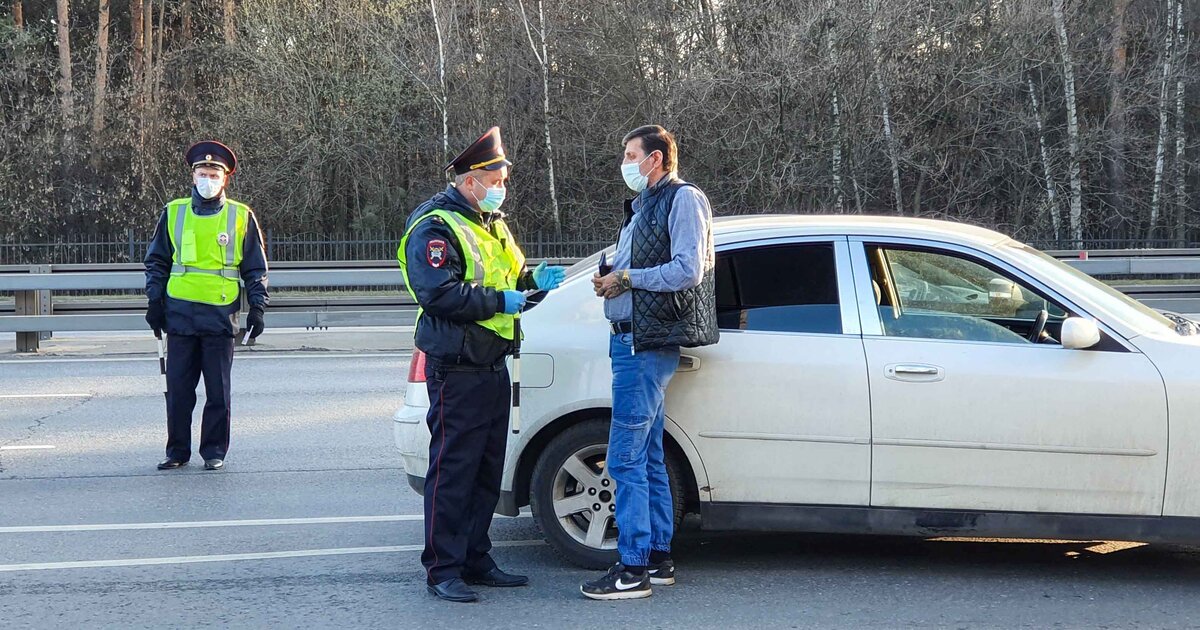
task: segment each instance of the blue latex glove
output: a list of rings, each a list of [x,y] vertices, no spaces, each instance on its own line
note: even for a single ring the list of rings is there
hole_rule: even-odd
[[[519,312],[526,302],[526,297],[521,291],[502,291],[504,302],[504,314],[513,315]]]
[[[547,291],[558,288],[565,278],[565,268],[559,266],[549,267],[546,261],[542,261],[532,273],[532,277],[537,285],[539,290]]]

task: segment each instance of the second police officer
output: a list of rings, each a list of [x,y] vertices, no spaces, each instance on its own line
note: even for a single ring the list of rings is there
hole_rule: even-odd
[[[264,310],[268,303],[267,278],[268,267],[259,228],[250,207],[226,197],[225,189],[238,164],[233,151],[219,142],[207,141],[195,144],[184,153],[194,181],[190,196],[170,201],[162,213],[145,259],[148,306],[146,320],[157,336],[167,332],[167,396],[168,436],[165,459],[158,464],[159,470],[177,469],[187,464],[191,456],[191,428],[198,381],[202,375],[206,389],[199,453],[207,470],[222,470],[229,445],[231,406],[231,371],[242,291],[250,305],[247,323],[251,339],[264,330]]]
[[[509,163],[506,159],[498,126],[492,128],[451,161],[445,170],[453,172],[454,182],[417,208],[410,217],[397,255],[407,288],[420,307],[414,345],[426,355],[425,374],[430,403],[427,422],[431,435],[429,463],[424,490],[425,547],[422,556],[429,591],[441,599],[458,602],[474,601],[479,597],[467,584],[505,587],[526,585],[529,578],[503,572],[490,555],[492,547],[488,532],[500,491],[511,399],[511,385],[505,359],[513,350],[514,318],[525,304],[525,291],[554,289],[564,280],[565,269],[542,264],[532,272],[526,269],[524,256],[499,209],[505,200]]]

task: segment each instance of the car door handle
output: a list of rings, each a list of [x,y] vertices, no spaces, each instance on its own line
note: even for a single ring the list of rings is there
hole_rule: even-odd
[[[941,367],[924,364],[892,364],[885,367],[885,373],[888,379],[911,382],[936,382],[944,379],[944,373]]]
[[[681,355],[676,372],[693,372],[700,369],[701,362],[699,358],[691,355]]]

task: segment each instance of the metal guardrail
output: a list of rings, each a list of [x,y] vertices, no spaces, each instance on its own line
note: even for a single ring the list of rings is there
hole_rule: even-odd
[[[11,316],[0,306],[0,332],[15,332],[17,351],[36,352],[41,340],[49,339],[50,331],[119,331],[145,329],[145,300],[116,299],[54,304],[53,293],[57,291],[129,291],[141,293],[145,286],[144,266],[135,262],[98,265],[0,265],[0,293],[11,292],[16,294]],[[402,276],[395,261],[337,261],[316,263],[276,263],[271,266],[270,283],[271,289],[362,289],[391,291],[388,296],[320,296],[275,298],[265,317],[267,325],[273,328],[298,328],[321,329],[332,327],[414,325],[417,307],[405,290]],[[570,259],[549,259],[552,264],[571,263]]]
[[[121,298],[53,303],[54,291],[144,291],[145,278],[142,264],[135,263],[93,265],[0,265],[0,293],[15,293],[13,310],[0,306],[0,332],[16,332],[18,352],[34,352],[51,331],[119,331],[144,329],[144,300]],[[396,261],[378,261],[288,262],[273,264],[269,278],[272,289],[344,290],[349,288],[390,291],[388,296],[291,296],[274,298],[265,319],[271,328],[321,328],[355,326],[403,326],[415,323],[416,306],[406,292]],[[1047,252],[1093,276],[1194,275],[1200,278],[1200,249],[1171,249],[1167,250],[1118,250],[1088,251],[1085,258],[1079,251],[1055,251]],[[1116,288],[1152,307],[1184,313],[1200,313],[1200,284],[1139,284],[1134,281]],[[549,259],[554,264],[572,264],[576,259]]]

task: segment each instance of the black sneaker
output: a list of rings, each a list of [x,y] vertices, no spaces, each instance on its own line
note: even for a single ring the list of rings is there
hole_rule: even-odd
[[[676,583],[675,578],[675,567],[672,559],[668,559],[657,565],[651,565],[647,571],[652,585],[673,585]]]
[[[623,564],[617,563],[600,579],[584,583],[581,587],[581,592],[585,597],[596,600],[613,600],[632,599],[649,597],[652,593],[649,572],[644,573],[640,576],[635,575],[627,570]]]

